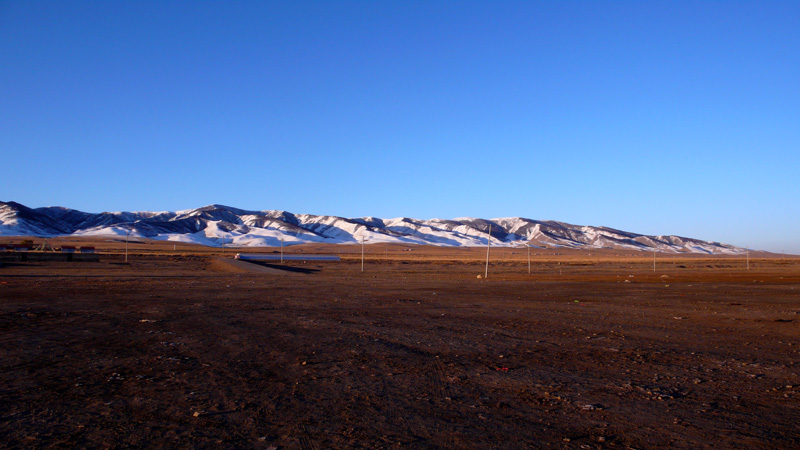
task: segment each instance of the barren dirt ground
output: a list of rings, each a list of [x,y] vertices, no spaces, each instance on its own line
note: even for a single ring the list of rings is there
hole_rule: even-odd
[[[498,252],[487,279],[476,279],[485,269],[479,249],[462,253],[432,249],[371,248],[362,274],[359,248],[351,247],[340,262],[279,264],[268,268],[206,254],[133,254],[126,265],[121,254],[101,255],[100,263],[6,263],[0,271],[0,448],[204,448],[325,449],[428,448],[709,449],[800,449],[800,260],[788,258],[757,259],[746,270],[743,259],[672,258],[654,270],[646,256],[535,255],[530,275],[524,255]]]

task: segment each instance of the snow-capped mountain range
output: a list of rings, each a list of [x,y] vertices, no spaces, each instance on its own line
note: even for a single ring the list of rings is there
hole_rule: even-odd
[[[88,213],[62,207],[30,208],[14,202],[0,202],[0,236],[104,236],[109,235],[141,237],[159,240],[196,243],[213,246],[274,246],[304,243],[388,243],[422,244],[442,246],[485,246],[491,228],[491,246],[518,246],[527,245],[552,248],[609,248],[646,251],[733,254],[745,252],[744,248],[720,243],[675,236],[649,236],[603,227],[573,225],[556,221],[540,221],[517,217],[489,219],[467,218],[422,220],[406,218],[384,219],[371,217],[355,218],[301,214],[273,210],[250,211],[219,205],[211,205],[195,209],[171,212],[118,212]]]

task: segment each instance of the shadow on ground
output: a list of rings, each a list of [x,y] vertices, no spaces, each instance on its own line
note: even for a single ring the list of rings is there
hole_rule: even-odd
[[[297,267],[288,266],[279,264],[274,264],[266,263],[262,261],[258,261],[246,260],[246,263],[252,264],[276,270],[294,273],[299,273],[308,274],[315,273],[319,271],[318,269],[314,269]]]

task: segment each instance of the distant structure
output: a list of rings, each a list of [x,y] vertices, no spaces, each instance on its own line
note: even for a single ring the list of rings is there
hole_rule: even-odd
[[[33,251],[42,252],[51,251],[49,252],[54,252],[56,251],[52,246],[48,244],[47,239],[45,239],[41,245],[37,246],[33,249]]]
[[[57,251],[43,251],[40,246],[32,250],[30,244],[17,244],[11,245],[0,246],[0,250],[4,250],[0,255],[0,261],[9,262],[42,262],[46,261],[85,262],[95,262],[99,261],[99,255],[95,253],[95,247],[82,247],[79,252],[75,246],[64,245]]]

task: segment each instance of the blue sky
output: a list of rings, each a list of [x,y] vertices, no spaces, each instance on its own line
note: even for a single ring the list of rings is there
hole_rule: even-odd
[[[674,234],[775,251],[800,252],[800,2],[557,1],[485,2],[459,1],[212,2],[0,1],[0,147],[3,169],[0,197],[34,207],[58,205],[90,212],[129,210],[179,210],[217,203],[248,209],[280,209],[301,213],[359,216],[433,218],[518,216],[588,225],[603,225],[645,234]]]

